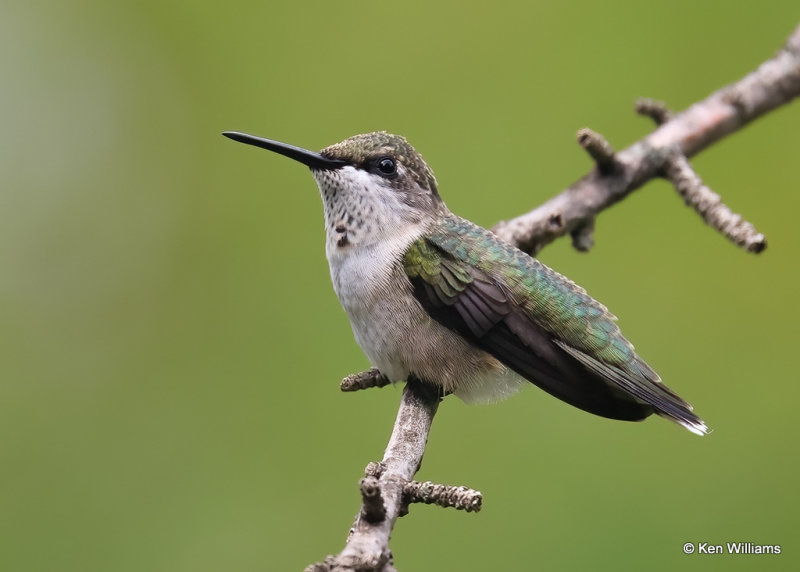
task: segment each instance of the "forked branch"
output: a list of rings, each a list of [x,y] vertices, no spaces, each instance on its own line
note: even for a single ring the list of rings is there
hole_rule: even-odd
[[[609,156],[601,151],[598,157],[598,135],[592,133],[587,144],[587,129],[579,132],[579,141],[596,162],[597,167],[562,192],[535,209],[508,221],[499,222],[492,230],[500,237],[526,251],[534,254],[553,240],[583,227],[599,213],[655,177],[676,175],[675,158],[681,156],[680,163],[764,114],[800,96],[800,28],[798,26],[777,55],[737,82],[723,88],[678,114],[673,114],[661,103],[651,100],[640,100],[635,107],[637,111],[654,119],[660,126],[651,134],[613,155],[613,169],[609,169]],[[713,209],[715,214],[721,213],[720,207],[732,216],[723,216],[724,221],[716,225],[712,217],[703,215],[705,220],[736,243],[752,252],[760,252],[766,245],[766,240],[750,224],[727,224],[735,215],[723,204]],[[574,244],[579,249],[586,249],[586,240]],[[702,199],[698,204],[708,203]]]

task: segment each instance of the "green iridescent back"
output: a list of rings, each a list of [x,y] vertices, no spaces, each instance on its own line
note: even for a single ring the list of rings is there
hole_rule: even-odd
[[[502,280],[518,306],[525,310],[530,319],[569,345],[616,367],[632,366],[637,374],[653,381],[659,378],[635,353],[633,346],[623,336],[612,314],[600,303],[587,294],[585,290],[560,274],[519,250],[497,238],[494,234],[456,215],[448,214],[426,239],[455,258]]]

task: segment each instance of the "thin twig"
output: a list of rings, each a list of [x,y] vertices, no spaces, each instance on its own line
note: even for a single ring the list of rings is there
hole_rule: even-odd
[[[596,163],[598,168],[602,173],[607,174],[613,171],[615,164],[615,155],[613,149],[606,139],[598,133],[588,128],[583,128],[577,132],[577,141],[583,147]]]
[[[675,115],[672,111],[670,111],[664,102],[648,98],[641,98],[636,101],[635,107],[635,111],[641,115],[649,117],[654,120],[657,125],[660,125],[673,119]]]
[[[404,499],[406,503],[415,503],[436,504],[442,507],[453,508],[470,512],[479,512],[482,506],[482,496],[481,492],[462,486],[452,486],[436,484],[429,481],[421,482],[413,481],[404,486]]]
[[[575,249],[582,252],[587,252],[593,247],[594,243],[595,218],[593,217],[579,225],[571,231],[572,244]]]
[[[340,389],[344,392],[351,392],[376,387],[380,388],[390,384],[390,380],[381,374],[377,368],[372,368],[365,371],[349,375],[340,381]]]
[[[677,154],[667,160],[664,171],[666,176],[673,184],[678,192],[684,199],[687,205],[692,206],[705,222],[717,230],[737,245],[751,252],[758,253],[764,250],[767,245],[766,239],[763,234],[759,233],[752,224],[744,220],[742,216],[731,211],[729,207],[722,203],[720,196],[703,184],[699,176],[694,172],[687,159],[683,155]]]
[[[368,476],[361,479],[359,483],[362,499],[362,508],[361,515],[368,523],[380,523],[386,516],[386,511],[378,477]]]

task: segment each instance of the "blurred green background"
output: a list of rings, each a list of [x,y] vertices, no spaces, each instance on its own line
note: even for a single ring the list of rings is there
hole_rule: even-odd
[[[329,284],[319,197],[307,170],[285,159],[223,139],[221,130],[241,130],[317,149],[356,133],[384,129],[406,135],[434,168],[449,208],[487,227],[536,206],[587,171],[592,164],[573,140],[578,128],[589,125],[620,149],[647,133],[652,125],[631,110],[637,96],[659,97],[678,110],[747,73],[779,48],[800,19],[796,0],[743,4],[679,1],[645,7],[640,2],[347,3],[309,2],[5,2],[0,9],[0,105],[2,109],[0,216],[0,569],[11,571],[145,571],[297,570],[340,549],[359,502],[356,482],[367,462],[381,458],[400,396],[400,386],[350,395],[338,392],[339,378],[367,366]],[[798,347],[798,103],[773,113],[697,157],[694,164],[705,181],[768,236],[770,248],[758,257],[739,250],[698,220],[667,184],[655,181],[599,218],[593,252],[579,255],[563,240],[544,250],[540,258],[580,283],[612,309],[640,352],[716,431],[702,439],[658,418],[639,424],[613,422],[582,413],[533,388],[502,404],[475,408],[447,398],[435,421],[421,478],[479,488],[486,506],[477,516],[416,505],[395,529],[392,546],[400,570],[579,569],[798,570]],[[781,544],[781,556],[685,556],[680,548],[686,542]]]

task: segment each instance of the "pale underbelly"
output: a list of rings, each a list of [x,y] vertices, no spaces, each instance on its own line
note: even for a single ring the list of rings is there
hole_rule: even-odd
[[[445,391],[453,393],[468,402],[491,402],[500,400],[516,392],[526,381],[489,354],[469,343],[458,334],[440,324],[427,315],[411,293],[407,291],[390,295],[340,299],[350,320],[355,339],[371,363],[392,381],[402,381],[412,375],[429,382],[442,386]]]

